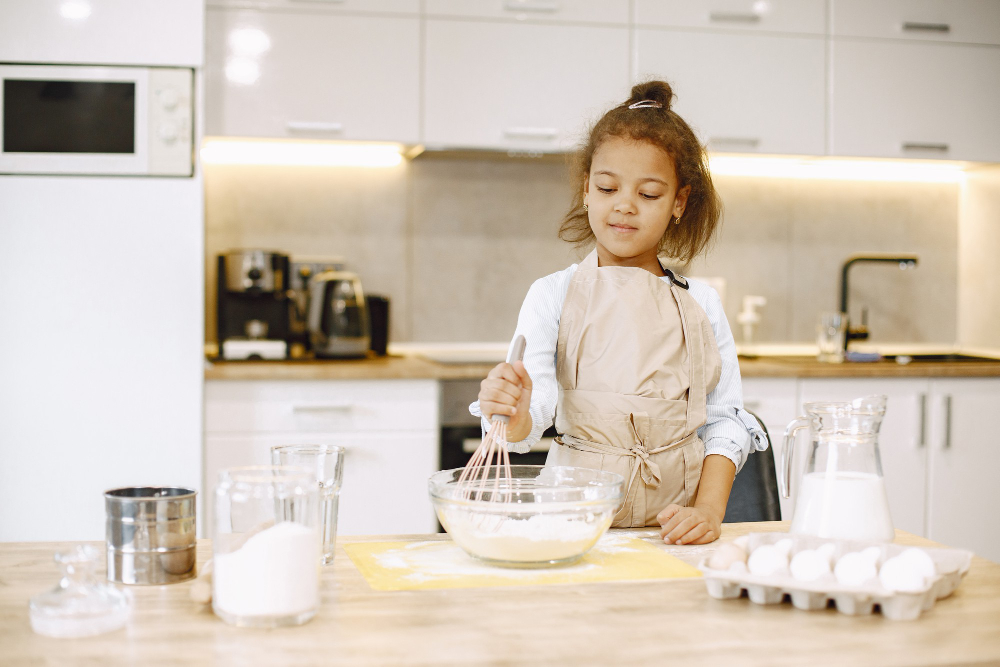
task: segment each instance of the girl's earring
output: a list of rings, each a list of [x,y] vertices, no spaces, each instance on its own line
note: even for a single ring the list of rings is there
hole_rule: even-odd
[[[674,222],[674,224],[678,224],[679,225],[681,221],[681,217],[679,216],[678,215]]]
[[[583,204],[583,209],[586,211],[590,210],[589,209],[588,205],[585,201]]]

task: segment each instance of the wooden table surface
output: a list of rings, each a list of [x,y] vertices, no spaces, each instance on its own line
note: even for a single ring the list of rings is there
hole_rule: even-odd
[[[701,579],[492,588],[373,592],[341,547],[333,565],[323,569],[321,610],[311,622],[299,627],[264,630],[231,627],[188,599],[189,582],[161,587],[130,587],[135,595],[134,615],[127,628],[88,639],[52,639],[32,633],[28,615],[29,598],[54,586],[59,575],[51,556],[67,543],[0,543],[0,664],[260,665],[363,664],[605,664],[913,665],[1000,664],[1000,565],[977,558],[957,591],[913,622],[889,621],[879,614],[851,618],[832,609],[800,612],[788,603],[760,607],[746,598],[722,601],[710,598]],[[722,541],[709,546],[667,547],[653,530],[629,531],[690,562],[697,562],[720,543],[755,530],[788,530],[785,522],[725,525]],[[340,542],[444,539],[422,535],[343,538]],[[898,531],[897,543],[934,546],[932,542]],[[209,557],[210,543],[199,542],[199,562]]]

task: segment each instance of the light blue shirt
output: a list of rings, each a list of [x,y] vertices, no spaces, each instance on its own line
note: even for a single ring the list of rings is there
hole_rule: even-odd
[[[713,329],[721,359],[721,375],[717,385],[707,398],[707,420],[697,432],[705,444],[706,455],[719,454],[731,459],[739,472],[751,450],[765,450],[768,444],[766,436],[754,418],[743,409],[742,386],[734,339],[717,292],[705,283],[688,279],[689,293],[705,311]],[[556,350],[560,318],[570,280],[579,266],[575,264],[566,269],[541,278],[533,283],[522,304],[514,336],[524,335],[527,342],[524,364],[533,384],[530,412],[533,428],[523,441],[507,444],[511,452],[526,453],[553,422],[560,389],[556,377]],[[477,401],[470,405],[470,413],[483,418]],[[490,423],[482,418],[484,432]]]

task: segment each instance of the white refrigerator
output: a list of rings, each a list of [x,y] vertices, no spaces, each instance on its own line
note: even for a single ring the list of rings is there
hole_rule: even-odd
[[[203,186],[198,165],[182,176],[30,175],[30,170],[0,169],[0,371],[0,541],[104,540],[104,490],[122,486],[180,486],[197,489],[201,499],[204,269]],[[162,67],[166,65],[194,70],[192,148],[196,146],[201,115],[199,68],[203,61],[203,0],[100,0],[77,3],[43,1],[0,3],[0,64],[18,65]],[[175,96],[162,99],[166,116],[183,107]],[[169,135],[176,127],[164,127],[156,117],[150,131]]]

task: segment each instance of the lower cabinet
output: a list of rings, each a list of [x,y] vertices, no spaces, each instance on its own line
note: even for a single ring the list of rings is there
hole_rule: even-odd
[[[995,513],[1000,506],[1000,484],[997,477],[997,458],[1000,453],[1000,439],[992,419],[1000,415],[1000,379],[969,379],[935,379],[931,381],[928,402],[928,465],[927,488],[928,499],[927,534],[929,538],[950,545],[970,549],[979,555],[1000,563],[1000,521]]]
[[[439,468],[438,383],[432,380],[366,380],[362,381],[206,381],[205,494],[205,526],[213,526],[214,499],[212,495],[219,471],[232,466],[270,464],[270,446],[289,444],[334,444],[346,447],[343,485],[339,504],[338,535],[431,533],[438,527],[427,493],[427,478]]]

